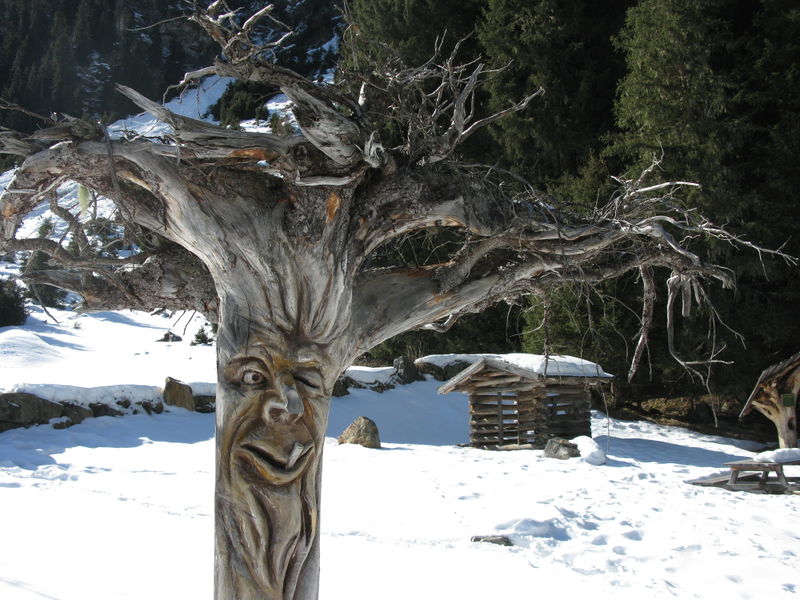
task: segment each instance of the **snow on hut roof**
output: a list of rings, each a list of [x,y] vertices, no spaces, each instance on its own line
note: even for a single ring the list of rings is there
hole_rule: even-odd
[[[545,377],[579,377],[611,379],[613,375],[606,373],[599,364],[580,358],[563,355],[553,355],[549,356],[519,353],[509,354],[465,354],[431,355],[420,358],[415,362],[433,364],[440,367],[459,362],[472,364],[446,383],[439,391],[445,393],[452,390],[457,385],[486,366],[507,371],[531,379],[541,379]]]
[[[599,377],[610,378],[614,376],[605,372],[599,364],[583,359],[566,355],[550,355],[545,365],[545,355],[521,353],[511,353],[507,354],[439,354],[425,356],[414,362],[433,364],[440,367],[459,362],[474,363],[484,357],[504,362],[532,372],[538,375],[558,376]]]

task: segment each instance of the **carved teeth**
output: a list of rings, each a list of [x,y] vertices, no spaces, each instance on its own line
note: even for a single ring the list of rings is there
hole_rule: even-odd
[[[307,447],[300,443],[295,443],[286,464],[286,469],[291,470],[297,461],[305,452]]]

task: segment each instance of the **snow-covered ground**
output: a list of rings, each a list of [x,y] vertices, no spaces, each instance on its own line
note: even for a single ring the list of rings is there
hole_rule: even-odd
[[[554,594],[561,598],[655,599],[682,598],[763,600],[796,597],[800,591],[800,512],[797,496],[769,496],[691,486],[685,481],[721,471],[724,462],[752,456],[755,445],[646,423],[609,421],[601,414],[593,415],[593,437],[609,459],[600,467],[579,459],[545,460],[539,451],[491,452],[455,446],[467,440],[467,402],[463,394],[436,395],[439,382],[426,381],[378,393],[363,389],[334,400],[324,457],[321,599],[449,599],[528,598]],[[0,433],[0,597],[4,600],[197,600],[212,599],[214,416],[172,409],[168,414],[94,418],[62,431],[46,425]],[[50,323],[36,310],[23,328],[0,328],[0,390],[23,389],[54,394],[95,393],[70,386],[121,391],[160,387],[167,375],[205,387],[214,384],[214,359],[212,347],[188,345],[203,317],[168,318],[133,312],[110,312],[80,316],[58,310],[59,324]],[[385,447],[380,450],[337,444],[334,438],[358,415],[377,421]],[[516,545],[509,547],[470,542],[471,535],[508,534]],[[350,374],[361,381],[386,376],[381,370],[359,369]],[[154,342],[169,328],[185,338],[181,343]]]

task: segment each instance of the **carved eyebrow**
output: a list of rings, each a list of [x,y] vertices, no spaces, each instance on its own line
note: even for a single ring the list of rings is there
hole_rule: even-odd
[[[241,357],[235,358],[229,362],[229,366],[239,369],[246,367],[250,367],[268,372],[268,368],[265,362],[261,358],[250,356]]]

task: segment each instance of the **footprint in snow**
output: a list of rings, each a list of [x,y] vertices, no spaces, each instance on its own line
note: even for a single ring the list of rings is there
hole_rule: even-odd
[[[621,535],[626,538],[633,541],[641,541],[644,536],[643,532],[639,530],[631,530]]]

